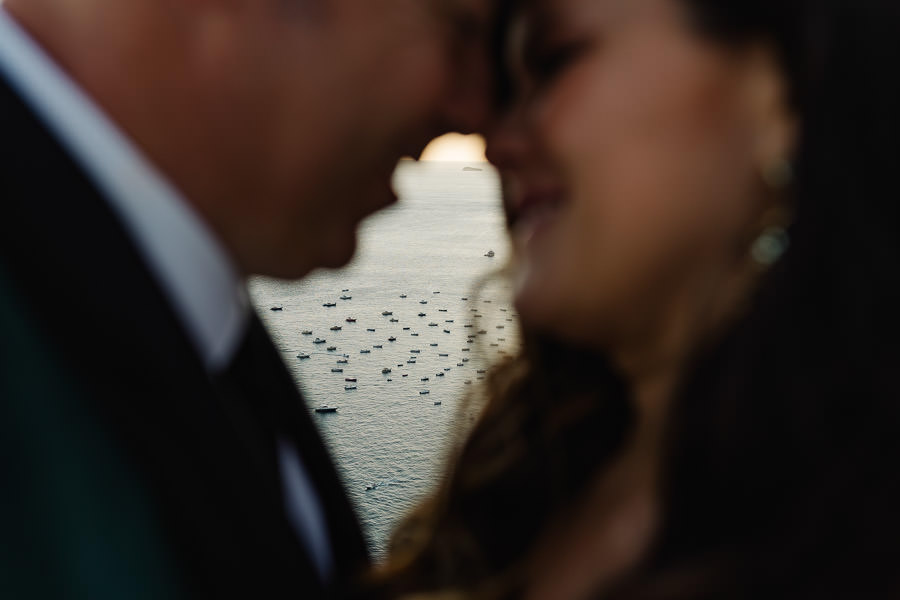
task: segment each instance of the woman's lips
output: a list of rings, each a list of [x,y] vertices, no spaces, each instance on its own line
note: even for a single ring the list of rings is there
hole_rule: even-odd
[[[516,240],[523,245],[527,246],[532,240],[551,227],[557,218],[564,203],[564,194],[560,188],[537,190],[528,190],[512,202],[510,208],[510,227]]]

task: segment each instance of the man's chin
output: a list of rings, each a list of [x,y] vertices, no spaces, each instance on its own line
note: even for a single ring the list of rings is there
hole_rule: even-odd
[[[263,264],[257,264],[248,271],[253,274],[287,280],[294,280],[302,278],[317,269],[338,269],[349,263],[355,255],[356,245],[356,237],[354,233],[339,239],[338,234],[334,234],[324,241],[320,242],[314,247],[302,245],[292,251],[285,251],[267,261]]]
[[[316,254],[319,258],[317,267],[333,269],[337,269],[345,266],[352,260],[355,254],[357,246],[357,240],[355,232],[342,236],[335,235],[330,237],[320,250]]]

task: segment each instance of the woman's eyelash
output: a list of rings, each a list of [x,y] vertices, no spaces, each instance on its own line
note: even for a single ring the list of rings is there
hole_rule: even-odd
[[[526,65],[529,72],[538,84],[548,83],[554,79],[569,66],[587,49],[588,43],[584,41],[573,41],[569,42],[548,44],[533,48],[526,58]]]

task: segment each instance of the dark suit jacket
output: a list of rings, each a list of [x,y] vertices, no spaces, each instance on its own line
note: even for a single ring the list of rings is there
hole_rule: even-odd
[[[51,546],[83,524],[84,511],[74,510],[67,490],[78,482],[59,481],[52,496],[33,480],[52,479],[64,462],[96,475],[91,481],[93,497],[116,497],[129,506],[112,507],[141,521],[131,539],[112,542],[98,533],[89,545],[93,557],[128,556],[130,542],[168,564],[160,566],[189,597],[312,598],[327,594],[286,518],[274,447],[276,431],[295,443],[319,492],[336,556],[337,579],[344,581],[367,563],[366,550],[356,519],[332,465],[291,378],[257,318],[250,327],[255,379],[235,384],[211,381],[170,306],[100,193],[0,76],[0,283],[0,300],[14,295],[19,326],[17,336],[0,335],[1,374],[17,373],[17,385],[0,385],[4,406],[26,408],[53,421],[60,412],[80,415],[67,429],[66,448],[35,445],[35,439],[60,439],[41,426],[43,418],[0,423],[0,441],[19,440],[17,453],[3,459],[2,492],[20,500],[3,504],[14,513],[0,518],[16,522],[21,544],[41,545],[28,527],[43,529]],[[65,548],[32,548],[50,573],[56,567],[71,571],[66,561],[89,561],[91,557],[66,555]],[[99,440],[118,462],[114,469],[100,464],[81,450]],[[22,354],[18,350],[38,340],[40,351]],[[113,492],[127,483],[128,493]]]

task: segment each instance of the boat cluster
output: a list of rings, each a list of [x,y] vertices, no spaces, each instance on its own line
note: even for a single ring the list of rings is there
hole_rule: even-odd
[[[505,324],[498,324],[490,318],[485,319],[485,327],[475,328],[476,320],[484,317],[480,310],[470,303],[468,297],[461,297],[460,301],[468,303],[470,313],[464,323],[457,325],[458,318],[444,318],[452,316],[448,307],[429,307],[435,311],[433,318],[442,313],[441,318],[424,322],[424,318],[428,316],[429,299],[421,298],[418,302],[417,310],[412,311],[407,307],[404,311],[402,306],[385,308],[379,311],[384,328],[388,328],[389,336],[385,338],[386,342],[374,343],[370,341],[369,345],[358,349],[360,355],[370,355],[374,358],[373,350],[388,352],[384,357],[391,356],[394,360],[387,366],[381,365],[381,382],[392,382],[394,378],[411,380],[409,375],[426,364],[419,362],[423,355],[420,348],[411,348],[404,359],[397,361],[398,339],[403,333],[418,339],[421,335],[415,329],[415,324],[425,325],[436,333],[432,335],[432,340],[439,340],[433,335],[452,334],[454,326],[476,331],[466,335],[463,347],[459,349],[459,353],[468,353],[478,338],[488,338],[488,325],[495,327],[497,332],[505,334]],[[340,339],[337,344],[328,345],[325,352],[302,351],[296,354],[297,358],[302,361],[309,361],[315,353],[337,357],[337,365],[330,368],[331,373],[343,375],[345,369],[350,362],[350,356],[345,349],[339,351]],[[342,323],[325,324],[330,332],[342,338],[347,335],[358,341],[362,330],[355,330],[354,326],[358,323],[357,316],[346,316]],[[457,369],[467,368],[471,358],[467,356],[459,356],[451,359],[451,352],[442,348],[429,355],[442,361],[450,359]],[[436,372],[420,373],[419,381],[426,382],[443,380],[453,370],[452,366],[442,366]],[[499,348],[501,343],[507,339],[503,337],[477,347],[485,350],[496,347],[499,354],[506,354],[505,350]],[[357,377],[342,377],[345,392],[357,391]],[[318,413],[337,413],[337,406],[324,405],[314,409]],[[315,336],[311,343],[318,348],[328,343],[327,339]],[[353,299],[348,289],[344,289],[339,300],[347,302]],[[314,328],[300,330],[300,336],[314,336]],[[400,326],[394,325],[407,318],[403,315],[418,315],[408,320],[408,325]],[[475,379],[483,379],[486,375],[485,369],[477,369]],[[420,396],[431,395],[431,390],[423,387],[417,391]],[[435,341],[429,341],[428,346],[435,349],[446,344]],[[367,333],[377,333],[382,328],[376,327],[365,327]],[[499,316],[509,322],[514,322],[514,315],[504,314]],[[330,301],[322,304],[328,310],[339,303]],[[430,298],[440,300],[440,290],[434,290]],[[271,307],[274,312],[284,311],[282,304]],[[398,295],[402,301],[410,297],[405,293]],[[473,383],[473,379],[465,379],[463,383],[468,386]],[[503,313],[510,313],[506,307],[498,309]],[[433,405],[440,406],[443,402],[437,399]],[[385,343],[389,344],[392,351],[385,350]],[[483,304],[491,304],[491,300],[483,299]],[[441,336],[444,342],[450,338]],[[378,318],[376,312],[371,318]],[[407,371],[395,373],[396,370]],[[330,320],[326,317],[322,320]]]

